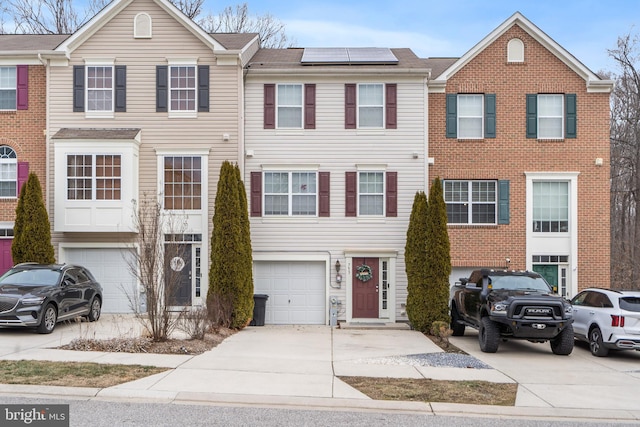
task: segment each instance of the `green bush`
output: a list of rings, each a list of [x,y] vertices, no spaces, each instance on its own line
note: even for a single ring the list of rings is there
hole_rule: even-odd
[[[247,325],[253,316],[253,293],[252,264],[249,223],[246,196],[238,167],[233,165],[226,160],[222,165],[216,193],[215,208],[213,219],[213,230],[211,240],[211,262],[209,278],[208,304],[216,305],[216,301],[232,301],[224,305],[229,311],[230,327],[235,328],[242,328]]]
[[[426,272],[427,217],[427,210],[428,204],[425,192],[417,192],[415,196],[406,237],[405,254],[405,269],[407,276],[407,292],[408,290],[406,309],[409,320],[413,328],[422,332],[426,332],[430,324],[427,314],[427,300],[428,294]]]
[[[41,186],[36,173],[30,173],[26,182],[21,189],[16,211],[16,216],[14,226],[14,237],[12,243],[12,257],[14,264],[25,262],[33,262],[45,264],[55,263],[54,249],[51,243],[51,233],[50,224],[43,198]]]

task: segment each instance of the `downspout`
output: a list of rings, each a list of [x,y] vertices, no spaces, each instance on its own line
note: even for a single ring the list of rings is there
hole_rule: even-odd
[[[41,53],[38,53],[38,60],[42,63],[45,68],[45,88],[45,119],[46,123],[45,128],[43,131],[45,138],[45,188],[45,195],[48,207],[49,217],[51,220],[51,203],[50,190],[51,186],[50,175],[50,138],[49,134],[50,124],[50,114],[49,110],[50,106],[50,72],[49,61],[44,59]]]
[[[429,71],[428,75],[424,79],[424,88],[425,92],[424,101],[424,110],[425,114],[424,125],[424,154],[423,165],[425,177],[424,184],[424,190],[427,195],[429,191],[429,178],[430,174],[429,165],[429,98],[429,91],[428,82],[430,78],[431,72]]]

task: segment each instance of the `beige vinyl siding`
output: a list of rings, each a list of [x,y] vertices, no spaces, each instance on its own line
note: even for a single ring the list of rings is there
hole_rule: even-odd
[[[331,172],[330,198],[331,216],[327,218],[251,218],[252,246],[256,252],[302,252],[329,251],[332,260],[339,259],[344,263],[344,250],[366,250],[397,251],[396,275],[391,280],[396,289],[395,308],[397,318],[401,319],[402,303],[406,302],[406,279],[404,261],[405,238],[415,193],[424,190],[427,182],[425,153],[426,149],[426,88],[422,78],[399,78],[395,76],[364,77],[360,79],[335,77],[329,78],[286,76],[277,79],[258,76],[252,77],[250,72],[245,86],[246,108],[246,150],[254,150],[254,157],[246,159],[245,183],[249,192],[250,172],[261,171],[264,165],[290,165],[293,171],[296,165],[317,165],[318,170]],[[370,219],[345,217],[345,171],[355,171],[358,164],[386,165],[386,171],[396,171],[398,175],[398,216]],[[344,128],[344,83],[367,83],[397,83],[398,129],[361,130]],[[263,129],[263,83],[316,83],[316,130]],[[344,279],[341,289],[330,289],[330,294],[338,296],[346,301],[346,277],[349,273],[344,268],[341,272]],[[331,284],[335,286],[335,269],[331,266]],[[413,159],[413,152],[419,153],[419,158]]]
[[[48,133],[50,137],[62,128],[138,128],[142,129],[139,163],[139,197],[157,198],[159,191],[156,149],[207,149],[209,153],[208,178],[208,218],[203,221],[202,239],[203,247],[208,247],[216,187],[221,163],[225,160],[238,162],[239,106],[242,73],[239,66],[217,66],[213,50],[151,0],[132,3],[72,52],[68,66],[54,66],[50,68],[50,119]],[[209,112],[197,112],[197,118],[170,118],[167,112],[156,112],[156,65],[168,65],[167,59],[197,59],[197,65],[210,65],[210,85]],[[127,65],[126,112],[116,112],[112,118],[87,118],[84,112],[73,112],[73,65],[84,65],[86,59],[113,59],[115,65]],[[128,241],[132,236],[111,234],[97,236],[92,233],[80,233],[66,234],[54,233],[53,243],[92,241]],[[152,17],[153,31],[151,39],[133,39],[133,17],[140,12],[148,13]],[[66,197],[66,194],[55,194],[55,184],[53,178],[48,183],[50,194],[49,209],[53,216],[53,197]],[[54,177],[54,167],[66,167],[50,162],[49,176]],[[49,157],[54,159],[54,140],[49,143]],[[203,280],[208,270],[208,260],[203,258]],[[229,134],[229,141],[223,141],[223,134]]]

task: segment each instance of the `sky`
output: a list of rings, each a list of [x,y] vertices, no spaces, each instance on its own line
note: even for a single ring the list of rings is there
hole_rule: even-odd
[[[513,14],[519,12],[593,71],[617,71],[606,50],[616,48],[618,37],[628,34],[640,35],[640,0],[634,0],[525,0],[386,0],[241,0],[236,3],[224,3],[217,0],[205,0],[204,9],[217,13],[225,7],[246,1],[251,15],[270,14],[284,23],[286,34],[293,39],[297,47],[369,47],[410,48],[420,57],[460,57]]]

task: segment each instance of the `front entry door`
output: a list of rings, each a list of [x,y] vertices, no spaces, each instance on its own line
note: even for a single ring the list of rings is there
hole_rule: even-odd
[[[181,243],[171,243],[165,245],[166,262],[165,263],[165,290],[171,306],[191,306],[192,284],[192,245]]]
[[[379,318],[379,258],[353,258],[352,278],[353,298],[353,318]]]

